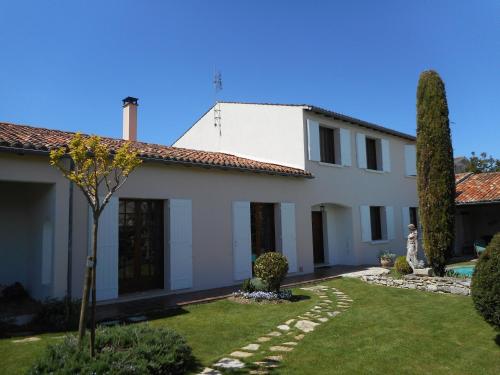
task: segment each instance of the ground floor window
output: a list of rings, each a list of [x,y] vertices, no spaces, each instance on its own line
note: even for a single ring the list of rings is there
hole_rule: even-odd
[[[274,211],[275,205],[272,203],[259,203],[251,202],[250,206],[251,210],[251,231],[252,253],[252,264],[262,254],[269,251],[275,251],[276,246],[275,237],[275,215]]]
[[[119,204],[119,293],[127,293],[155,289],[160,289],[164,287],[164,243],[163,200],[120,199]]]
[[[382,210],[380,206],[371,206],[370,209],[370,218],[371,228],[372,240],[374,241],[383,239],[382,232]]]
[[[410,224],[416,225],[415,226],[417,229],[418,227],[418,211],[417,207],[411,207],[409,208]]]

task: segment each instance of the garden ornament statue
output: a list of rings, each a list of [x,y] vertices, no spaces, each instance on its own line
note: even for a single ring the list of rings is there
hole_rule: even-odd
[[[418,234],[416,226],[413,223],[407,226],[410,232],[407,238],[407,252],[406,259],[409,264],[414,271],[417,268],[421,268],[420,263],[417,258],[418,248]]]

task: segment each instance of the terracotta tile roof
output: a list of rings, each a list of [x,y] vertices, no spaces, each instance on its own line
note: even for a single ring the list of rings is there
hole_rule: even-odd
[[[497,202],[500,203],[500,172],[492,172],[490,173],[479,173],[477,174],[469,173],[456,174],[456,205]]]
[[[473,173],[469,172],[466,172],[464,173],[456,173],[455,176],[455,183],[457,184],[462,181],[468,177]]]
[[[140,142],[132,142],[132,146],[136,149],[140,156],[147,161],[155,160],[171,164],[178,164],[232,170],[248,171],[276,175],[303,177],[312,178],[313,176],[307,171],[300,169],[269,163],[261,162],[224,153],[201,151]],[[52,149],[66,145],[75,133],[29,126],[0,122],[0,151],[14,151],[47,153]],[[102,137],[112,150],[119,148],[125,140]]]

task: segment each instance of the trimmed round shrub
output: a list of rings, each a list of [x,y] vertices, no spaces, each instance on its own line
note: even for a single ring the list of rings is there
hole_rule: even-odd
[[[47,349],[30,370],[27,374],[47,374],[51,373],[64,374],[183,374],[192,369],[195,364],[191,349],[186,343],[183,337],[172,330],[161,327],[150,327],[147,323],[127,326],[118,326],[106,328],[98,328],[96,332],[96,355],[94,359],[90,358],[88,347],[88,334],[83,343],[82,350],[78,347],[77,337],[73,335],[67,336],[60,342],[48,345]]]
[[[268,252],[258,257],[255,262],[254,269],[255,275],[266,283],[268,287],[268,291],[274,291],[279,292],[280,286],[288,271],[288,262],[285,256],[276,252]]]
[[[471,287],[471,293],[476,310],[480,313],[487,322],[498,329],[500,329],[500,233],[497,233],[493,238],[477,262],[472,278]]]
[[[395,265],[394,265],[397,272],[404,275],[409,274],[411,274],[413,271],[410,265],[407,261],[405,256],[400,256],[396,258]]]

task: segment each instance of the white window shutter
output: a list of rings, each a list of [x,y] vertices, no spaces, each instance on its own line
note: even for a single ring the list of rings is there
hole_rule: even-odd
[[[404,147],[405,159],[405,170],[406,176],[416,176],[416,146],[414,145],[405,145]]]
[[[361,205],[360,208],[361,230],[361,237],[363,242],[370,242],[372,239],[371,226],[370,211],[370,207],[365,205]]]
[[[50,285],[52,282],[53,248],[53,226],[51,221],[49,219],[43,223],[42,242],[42,268],[41,279],[42,285]]]
[[[382,163],[383,171],[388,172],[392,171],[391,170],[390,148],[390,142],[386,139],[381,139]]]
[[[388,241],[389,240],[391,240],[395,239],[394,220],[394,208],[391,206],[386,206],[385,209],[386,224]]]
[[[340,146],[341,160],[341,164],[344,166],[350,166],[352,165],[351,156],[351,131],[348,129],[340,128]]]
[[[403,234],[403,238],[407,238],[407,237],[409,233],[408,228],[409,223],[410,225],[410,207],[402,207],[402,218]]]
[[[365,134],[359,133],[356,134],[357,158],[358,166],[358,167],[364,169],[368,168],[367,167],[366,148],[366,138]]]
[[[320,150],[319,127],[319,123],[316,121],[308,119],[307,121],[308,137],[308,146],[309,160],[314,161],[320,161]]]
[[[281,250],[283,255],[287,258],[289,267],[289,273],[297,272],[297,258],[296,235],[295,208],[295,203],[286,203],[282,202],[280,205],[281,238]]]
[[[170,289],[174,290],[191,288],[193,284],[192,237],[192,201],[188,199],[171,199],[169,202],[169,221],[170,259]]]
[[[118,226],[119,212],[119,201],[117,197],[111,197],[108,203],[100,215],[99,220],[97,242],[96,290],[96,297],[97,301],[118,298],[118,272],[119,230]],[[89,254],[91,254],[93,217],[92,211],[89,205]]]
[[[243,280],[252,277],[252,264],[251,237],[250,202],[244,201],[235,201],[232,205],[233,227],[233,272],[235,280]]]

